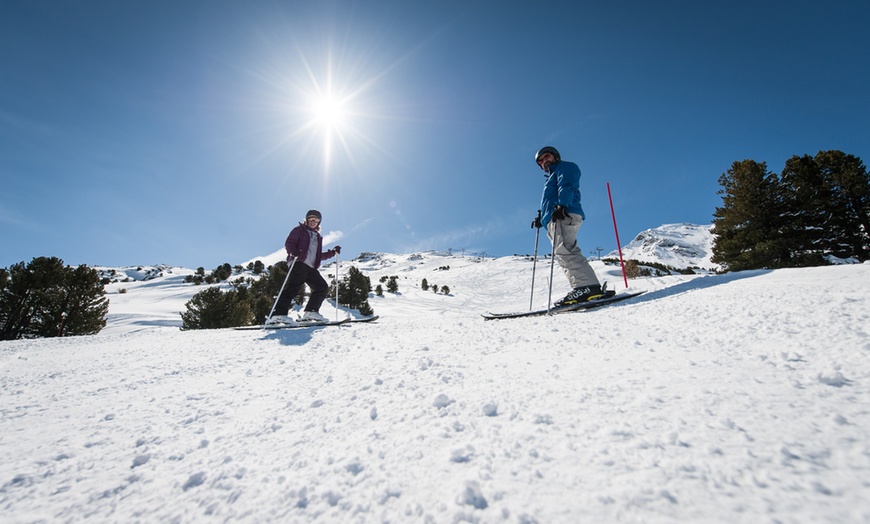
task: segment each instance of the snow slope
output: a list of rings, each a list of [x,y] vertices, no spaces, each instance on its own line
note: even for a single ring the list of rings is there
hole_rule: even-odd
[[[621,304],[583,313],[502,321],[482,321],[482,310],[528,309],[532,263],[524,258],[479,259],[428,253],[419,255],[377,255],[357,264],[376,282],[382,276],[399,275],[399,294],[370,300],[382,318],[377,323],[276,332],[222,330],[181,332],[178,304],[198,289],[180,283],[178,271],[148,281],[111,285],[110,326],[98,336],[0,342],[0,516],[3,522],[686,522],[870,522],[870,264],[630,281],[647,294]],[[549,264],[537,262],[536,305],[545,304]],[[594,263],[599,275],[623,290],[622,279],[613,267]],[[419,279],[451,287],[450,296],[419,290]],[[556,275],[556,291],[565,292],[564,277]]]

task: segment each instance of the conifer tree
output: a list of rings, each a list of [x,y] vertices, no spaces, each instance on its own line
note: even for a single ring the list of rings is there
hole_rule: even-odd
[[[870,257],[870,184],[865,166],[859,158],[836,151],[823,151],[814,156],[794,156],[786,162],[781,179],[784,190],[787,221],[785,236],[791,240],[796,259],[802,266],[824,264],[824,256],[831,255],[841,258],[854,257],[862,261]]]
[[[224,263],[213,270],[212,276],[215,281],[224,281],[230,278],[232,274],[232,268],[229,263]]]
[[[58,331],[58,335],[63,336],[97,334],[106,324],[106,315],[108,311],[109,303],[97,271],[84,265],[73,268],[67,268],[64,288],[58,305],[61,312],[61,327]],[[52,336],[54,325],[48,326],[46,336]]]
[[[186,303],[186,312],[182,313],[182,329],[212,329],[248,325],[252,324],[253,316],[248,298],[248,290],[244,288],[223,292],[217,287],[210,287],[193,296],[191,300]]]
[[[831,192],[830,226],[833,233],[832,237],[831,253],[839,258],[855,257],[862,262],[870,259],[870,179],[866,168],[860,158],[836,150],[819,152],[814,159]]]
[[[766,163],[748,160],[733,163],[730,169],[720,177],[719,182],[723,188],[719,192],[723,199],[723,205],[714,211],[714,240],[712,261],[734,271],[750,269],[783,267],[789,265],[790,257],[787,240],[781,238],[783,203],[777,174],[768,171]]]
[[[368,296],[372,289],[370,279],[354,266],[350,266],[347,275],[339,283],[339,294],[341,302],[354,309],[358,309],[362,315],[373,315],[373,310],[368,301]]]
[[[0,339],[9,340],[24,338],[95,334],[105,326],[108,301],[97,271],[84,265],[74,268],[64,266],[63,261],[55,257],[37,257],[26,265],[22,262],[14,265],[0,276]]]
[[[825,210],[830,208],[831,193],[824,181],[817,164],[812,157],[805,155],[801,157],[794,156],[786,161],[780,180],[783,189],[784,223],[782,234],[788,241],[796,265],[803,266],[820,265],[824,263],[823,256],[828,244],[826,227],[827,217]]]

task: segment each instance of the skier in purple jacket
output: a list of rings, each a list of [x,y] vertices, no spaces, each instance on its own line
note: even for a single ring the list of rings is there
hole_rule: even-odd
[[[318,270],[322,260],[328,259],[340,253],[341,247],[336,245],[332,250],[322,251],[323,240],[320,234],[321,213],[316,210],[309,210],[304,223],[301,223],[291,231],[285,242],[288,263],[294,262],[285,286],[275,305],[273,313],[266,323],[270,324],[295,322],[288,315],[292,301],[305,283],[311,288],[311,294],[300,320],[307,321],[326,321],[327,318],[319,314],[319,309],[327,294],[328,285]]]

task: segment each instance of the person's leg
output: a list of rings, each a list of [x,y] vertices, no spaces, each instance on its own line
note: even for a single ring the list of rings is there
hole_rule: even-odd
[[[555,241],[555,254],[556,260],[562,268],[572,289],[583,287],[599,285],[597,276],[583,253],[577,241],[577,235],[582,222],[582,217],[577,214],[569,214],[568,218],[564,220],[551,222],[552,228],[547,228],[551,241]]]
[[[319,312],[321,306],[327,295],[329,286],[318,270],[311,270],[306,281],[306,282],[311,290],[311,295],[305,307],[305,311]]]
[[[298,261],[294,264],[287,283],[277,301],[273,312],[273,316],[284,316],[288,315],[290,307],[294,298],[298,293],[301,287],[305,282],[308,277],[308,273],[313,270],[303,263]]]

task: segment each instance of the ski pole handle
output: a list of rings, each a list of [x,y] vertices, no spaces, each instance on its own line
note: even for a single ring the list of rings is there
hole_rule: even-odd
[[[542,226],[541,219],[542,217],[541,210],[537,210],[537,215],[536,217],[531,224],[531,227],[536,229],[540,229]]]

